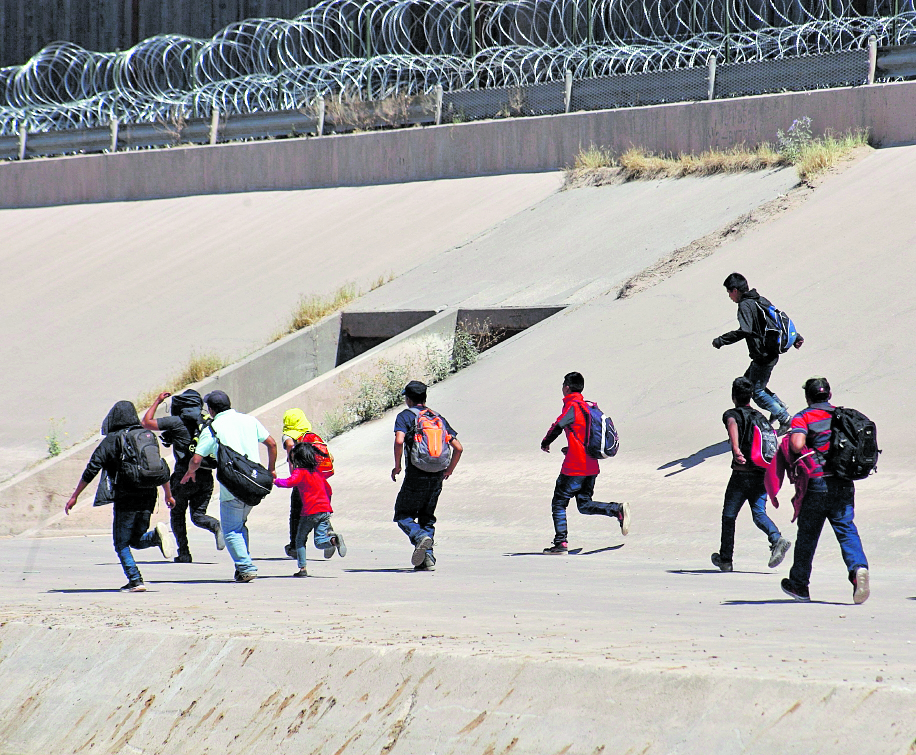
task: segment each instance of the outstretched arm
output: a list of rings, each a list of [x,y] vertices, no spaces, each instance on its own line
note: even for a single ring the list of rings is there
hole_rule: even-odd
[[[268,453],[268,464],[267,468],[275,480],[277,476],[275,470],[277,455],[277,445],[272,436],[268,436],[262,443],[267,447]]]
[[[203,458],[200,454],[194,454],[189,463],[186,474],[181,479],[180,484],[184,485],[189,481],[195,481],[196,472],[199,468],[202,462]]]
[[[65,505],[65,512],[68,516],[70,511],[75,505],[79,496],[87,486],[88,484],[85,480],[81,478],[75,490]]]
[[[157,397],[150,408],[146,412],[141,420],[142,427],[155,431],[159,430],[158,422],[155,418],[156,411],[162,402],[171,395],[169,392],[162,392]]]

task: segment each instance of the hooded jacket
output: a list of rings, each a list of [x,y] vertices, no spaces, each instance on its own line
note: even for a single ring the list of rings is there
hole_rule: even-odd
[[[124,510],[141,511],[153,511],[157,498],[157,489],[131,487],[124,483],[116,483],[120,465],[120,431],[140,426],[140,422],[136,409],[130,401],[119,401],[112,408],[102,423],[101,431],[105,437],[93,453],[81,477],[88,485],[101,470],[103,474],[97,490],[94,506],[113,502],[117,508]]]
[[[541,443],[542,448],[548,447],[565,430],[567,438],[568,449],[561,467],[561,474],[569,476],[591,476],[599,474],[600,470],[598,462],[586,453],[585,446],[587,439],[587,419],[588,411],[581,393],[573,392],[563,398],[563,411],[550,428]]]
[[[768,354],[765,349],[763,336],[765,331],[765,317],[761,307],[766,308],[772,305],[767,299],[759,295],[755,288],[743,293],[738,305],[737,318],[740,326],[738,330],[728,332],[717,338],[718,347],[735,343],[746,338],[749,356],[753,361],[764,364],[771,362],[776,356]]]

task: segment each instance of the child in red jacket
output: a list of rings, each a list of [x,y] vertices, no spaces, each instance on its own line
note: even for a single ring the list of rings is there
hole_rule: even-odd
[[[324,473],[317,470],[323,458],[322,452],[311,443],[296,443],[289,455],[293,473],[289,478],[275,479],[275,486],[286,488],[296,487],[302,500],[302,509],[295,540],[295,545],[299,570],[292,576],[307,577],[305,544],[309,533],[314,529],[314,543],[317,548],[323,549],[325,558],[331,558],[336,550],[341,557],[346,555],[347,550],[342,537],[333,531],[330,521],[330,515],[333,511],[330,502],[332,491]]]

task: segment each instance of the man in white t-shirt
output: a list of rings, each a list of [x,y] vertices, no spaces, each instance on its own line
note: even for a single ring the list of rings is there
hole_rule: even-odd
[[[204,400],[213,419],[212,426],[219,438],[220,442],[253,461],[259,461],[259,444],[266,445],[268,453],[267,470],[276,478],[275,468],[277,453],[276,443],[261,423],[255,418],[232,410],[229,398],[225,392],[217,390],[208,394]],[[246,523],[248,515],[253,507],[240,501],[224,486],[220,484],[220,521],[227,549],[232,557],[235,565],[235,582],[249,582],[256,578],[257,572],[249,553],[249,535]],[[184,484],[189,480],[194,480],[195,474],[205,456],[216,457],[217,442],[209,428],[201,433],[187,472],[180,482]]]

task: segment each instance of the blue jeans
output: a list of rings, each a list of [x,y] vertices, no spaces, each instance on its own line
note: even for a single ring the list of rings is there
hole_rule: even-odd
[[[569,476],[561,473],[557,478],[552,501],[552,514],[555,531],[554,544],[567,543],[567,518],[566,513],[569,500],[575,495],[579,512],[586,515],[601,515],[617,517],[621,509],[621,504],[613,502],[607,503],[592,501],[596,476]]]
[[[334,533],[331,527],[329,512],[322,512],[317,514],[300,516],[294,544],[297,551],[297,559],[300,569],[306,567],[306,550],[305,546],[309,533],[314,529],[314,543],[316,548],[323,549],[332,546],[331,539]]]
[[[435,511],[443,483],[442,475],[428,477],[407,475],[405,478],[396,500],[393,520],[408,537],[415,546],[425,537],[435,538]]]
[[[249,534],[246,522],[252,507],[234,498],[220,502],[220,521],[227,549],[234,562],[237,572],[257,572],[249,554]]]
[[[753,398],[756,404],[763,410],[770,413],[773,417],[782,421],[788,420],[789,416],[788,408],[777,395],[767,388],[767,385],[773,370],[778,361],[778,356],[768,363],[762,364],[753,360],[743,376],[753,383]]]
[[[115,507],[113,519],[113,538],[114,548],[128,581],[133,584],[142,582],[142,576],[132,556],[131,549],[144,549],[158,546],[160,542],[158,534],[155,530],[148,530],[152,511],[123,511]]]
[[[869,568],[857,529],[854,523],[854,486],[852,482],[835,477],[826,477],[826,490],[808,488],[802,504],[798,519],[798,526],[793,565],[788,579],[795,587],[805,587],[809,585],[813,559],[824,522],[829,520],[840,546],[842,556],[852,582],[857,568]]]
[[[733,560],[735,525],[736,518],[745,502],[749,502],[754,523],[758,528],[766,534],[771,546],[777,542],[780,537],[780,531],[766,513],[767,494],[764,483],[764,475],[733,470],[726,489],[721,522],[721,540],[719,554],[722,561],[729,562]]]

